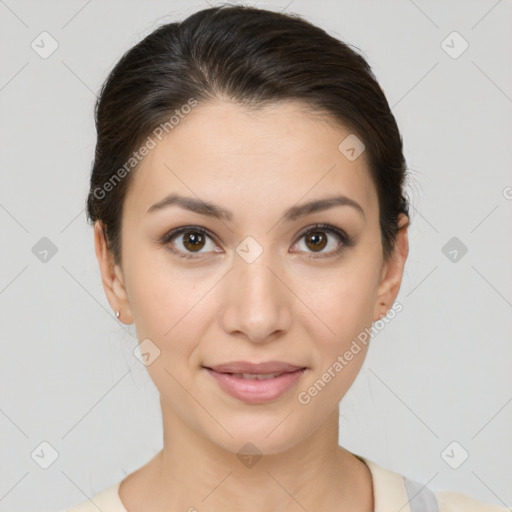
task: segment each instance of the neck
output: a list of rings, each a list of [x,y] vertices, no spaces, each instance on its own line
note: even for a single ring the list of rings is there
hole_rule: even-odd
[[[216,510],[249,512],[303,510],[347,510],[367,512],[373,510],[373,498],[370,473],[368,467],[348,451],[338,445],[339,412],[337,407],[325,423],[311,436],[286,451],[260,456],[245,456],[226,450],[183,422],[172,409],[162,403],[164,434],[164,448],[145,466],[135,487],[143,491],[139,492],[140,502],[132,492],[123,501],[130,504],[130,512],[144,509],[159,509],[212,511]],[[150,495],[151,506],[147,506]]]

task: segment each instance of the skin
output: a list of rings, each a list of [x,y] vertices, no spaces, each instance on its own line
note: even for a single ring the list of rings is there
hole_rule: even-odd
[[[322,510],[372,511],[374,507],[370,468],[338,444],[339,403],[356,378],[369,348],[367,344],[306,406],[297,401],[297,393],[308,389],[349,348],[358,335],[382,317],[392,306],[399,291],[408,250],[408,217],[401,215],[395,252],[387,263],[383,260],[376,191],[370,177],[365,153],[351,162],[337,148],[350,131],[328,119],[307,112],[304,105],[296,102],[274,104],[256,112],[223,100],[199,105],[155,147],[137,168],[125,200],[122,223],[122,266],[116,264],[106,245],[99,221],[95,226],[95,247],[105,292],[113,311],[121,311],[120,321],[135,324],[139,341],[148,338],[160,349],[160,355],[146,368],[160,394],[164,432],[164,447],[153,459],[123,480],[118,494],[128,511],[158,510],[243,511],[248,512]],[[257,361],[281,360],[309,368],[295,387],[274,401],[250,405],[226,394],[202,367],[236,360]],[[232,221],[220,220],[173,206],[147,215],[147,209],[171,192],[212,202],[234,212]],[[288,222],[281,219],[286,207],[341,193],[360,203],[365,217],[349,206],[338,206]],[[355,244],[332,256],[340,242],[336,235],[327,231],[328,243],[317,251],[300,232],[318,222],[333,224],[354,239]],[[165,246],[157,243],[169,230],[188,225],[206,227],[216,238],[206,237],[197,252],[179,235]],[[264,249],[252,264],[237,255],[235,248],[249,235]],[[252,468],[243,464],[236,454],[249,441],[264,455]],[[171,245],[179,252],[199,255],[197,259],[185,259],[170,251]]]

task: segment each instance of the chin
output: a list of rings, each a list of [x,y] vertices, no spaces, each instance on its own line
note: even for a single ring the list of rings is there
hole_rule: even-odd
[[[221,434],[217,431],[214,436],[208,435],[211,441],[221,448],[231,452],[239,457],[245,455],[274,455],[283,453],[294,448],[300,440],[297,436],[297,432],[292,430],[289,424],[287,429],[277,422],[274,421],[266,423],[262,423],[259,429],[252,425],[252,429],[249,425],[242,426],[230,427],[226,424],[226,428],[233,437]]]

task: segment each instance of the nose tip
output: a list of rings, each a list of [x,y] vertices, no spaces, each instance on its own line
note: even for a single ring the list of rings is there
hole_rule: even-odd
[[[233,335],[245,336],[249,341],[259,343],[266,341],[273,340],[288,329],[291,323],[291,316],[288,305],[289,293],[276,276],[275,271],[269,267],[267,259],[263,257],[263,253],[249,264],[243,257],[237,259],[225,283],[229,290],[226,294],[227,299],[221,312],[221,322],[225,331]],[[247,241],[247,254],[254,255],[254,247]]]

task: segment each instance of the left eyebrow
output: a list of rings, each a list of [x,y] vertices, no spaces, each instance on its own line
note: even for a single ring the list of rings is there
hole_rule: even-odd
[[[315,200],[296,206],[287,209],[283,216],[284,220],[291,222],[296,220],[296,219],[316,212],[323,211],[338,206],[348,206],[353,208],[361,214],[364,220],[366,218],[364,210],[358,202],[344,195],[339,195]]]
[[[181,196],[177,194],[172,193],[150,207],[146,214],[164,209],[170,206],[175,205],[199,214],[230,221],[233,217],[233,212],[227,210],[220,206],[197,198]],[[365,212],[358,202],[344,195],[339,195],[315,200],[288,208],[283,215],[284,220],[288,222],[292,222],[299,218],[316,212],[323,211],[338,206],[348,206],[353,208],[361,214],[365,220]]]

